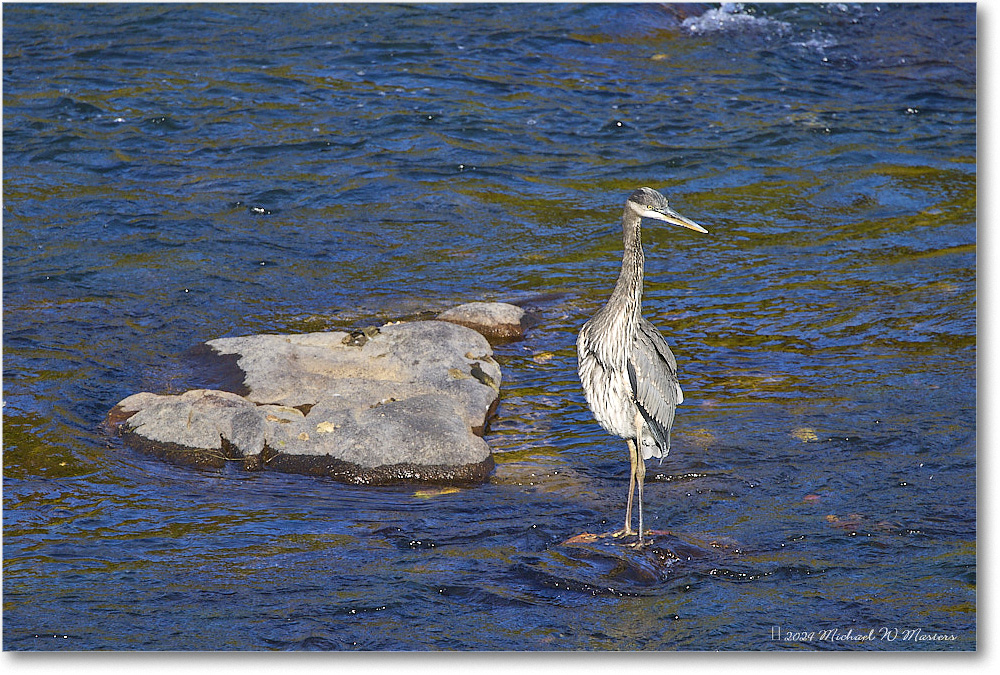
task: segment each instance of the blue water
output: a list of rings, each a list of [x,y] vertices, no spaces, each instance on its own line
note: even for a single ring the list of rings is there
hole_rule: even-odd
[[[967,650],[976,648],[976,17],[974,5],[52,5],[7,4],[3,11],[3,645],[6,650],[106,649]],[[486,438],[496,454],[497,469],[487,485],[435,494],[423,486],[372,489],[277,473],[201,472],[169,465],[122,447],[100,430],[107,409],[135,391],[176,392],[210,383],[188,351],[209,338],[265,332],[341,329],[393,320],[473,300],[519,301],[539,316],[525,340],[496,348],[504,373],[501,406]],[[621,526],[628,472],[624,445],[593,422],[576,378],[575,333],[606,299],[620,263],[620,216],[625,197],[640,184],[655,187],[711,234],[646,226],[646,316],[665,332],[677,358],[686,401],[678,411],[671,455],[647,474],[646,525],[671,534],[682,559],[563,542]]]

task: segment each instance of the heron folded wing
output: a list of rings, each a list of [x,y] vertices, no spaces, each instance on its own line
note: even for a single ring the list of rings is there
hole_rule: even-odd
[[[661,450],[666,454],[670,447],[670,432],[674,419],[675,407],[684,400],[676,374],[676,362],[666,342],[655,328],[645,320],[641,320],[628,366],[628,372],[635,402]]]
[[[673,389],[669,390],[669,384],[663,393],[666,400],[676,406],[684,402],[684,397],[679,382],[675,357],[663,337],[655,327],[644,319],[640,319],[637,341],[642,340],[647,341],[652,348],[648,351],[652,354],[655,350],[656,358],[663,363],[666,371],[664,382],[673,382]]]
[[[641,440],[641,449],[644,459],[649,459],[654,456],[662,458],[669,449],[669,428],[664,429],[663,425],[652,415],[637,394],[641,388],[636,370],[631,361],[627,365],[627,370],[633,394],[633,400],[636,406],[652,434],[652,439],[644,435]]]

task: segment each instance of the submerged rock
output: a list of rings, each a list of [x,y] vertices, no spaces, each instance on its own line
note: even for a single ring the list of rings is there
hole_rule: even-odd
[[[352,483],[381,484],[412,480],[442,482],[482,482],[494,467],[490,449],[481,436],[498,402],[501,373],[486,339],[473,330],[441,321],[421,321],[366,329],[355,334],[336,331],[295,335],[261,335],[213,340],[205,344],[221,359],[235,359],[243,374],[244,396],[221,391],[195,390],[179,395],[136,394],[123,400],[109,413],[108,420],[128,444],[189,465],[216,467],[235,460],[248,470],[266,469],[329,476]]]
[[[526,328],[525,312],[521,307],[505,303],[472,302],[449,309],[439,314],[437,320],[446,321],[467,327],[479,332],[491,340],[511,341],[521,339]]]
[[[691,576],[718,577],[733,582],[750,581],[765,576],[766,572],[751,566],[742,559],[743,553],[735,541],[705,533],[676,533],[660,530],[646,531],[646,545],[641,548],[635,546],[636,536],[617,538],[611,533],[584,533],[547,548],[540,554],[524,562],[521,571],[546,586],[601,595],[662,595],[664,586],[672,583],[689,584]]]

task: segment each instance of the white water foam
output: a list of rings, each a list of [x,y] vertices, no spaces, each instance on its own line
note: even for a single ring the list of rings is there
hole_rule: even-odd
[[[724,3],[718,8],[710,9],[700,16],[686,18],[681,25],[693,33],[707,33],[723,31],[770,30],[776,30],[782,32],[791,28],[790,24],[782,21],[757,16],[745,12],[743,3]]]

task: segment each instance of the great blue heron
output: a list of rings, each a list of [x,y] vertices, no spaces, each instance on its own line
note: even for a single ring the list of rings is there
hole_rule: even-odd
[[[620,273],[609,300],[581,329],[577,342],[579,375],[589,405],[597,421],[610,433],[627,440],[631,467],[625,525],[613,536],[627,536],[637,533],[631,528],[633,496],[638,483],[639,522],[638,547],[643,546],[643,487],[646,459],[666,456],[670,447],[670,434],[676,406],[684,400],[678,380],[675,358],[660,332],[641,316],[644,266],[640,224],[643,217],[663,221],[707,234],[704,228],[671,209],[665,197],[655,190],[643,187],[634,191],[626,202],[622,219],[624,252]]]

